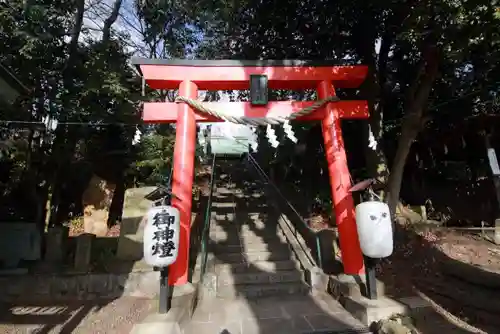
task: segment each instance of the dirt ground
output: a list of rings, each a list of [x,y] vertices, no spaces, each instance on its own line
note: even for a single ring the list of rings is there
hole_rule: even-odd
[[[437,242],[437,247],[451,258],[460,261],[491,270],[500,272],[500,246],[495,244],[488,240],[488,234],[486,234],[486,238],[479,233],[465,233],[451,230],[451,231],[434,232],[434,238]]]
[[[500,247],[483,238],[481,234],[442,229],[438,231],[429,230],[422,232],[416,232],[412,226],[397,225],[397,230],[395,234],[395,249],[392,256],[380,262],[377,275],[379,279],[385,283],[387,294],[400,297],[418,294],[422,295],[439,308],[450,317],[462,322],[473,326],[477,329],[487,333],[500,333],[499,329],[493,329],[500,327],[500,306],[497,302],[500,298]]]
[[[74,237],[83,234],[84,232],[83,224],[70,224],[69,227],[69,235],[70,237]],[[120,225],[118,224],[110,228],[107,232],[105,236],[106,237],[119,237],[120,233]]]
[[[428,278],[443,274],[442,265],[448,266],[446,262],[458,262],[457,265],[464,264],[474,268],[486,270],[495,274],[500,274],[500,247],[492,243],[476,233],[458,231],[442,229],[435,231],[418,232],[409,226],[398,225],[395,237],[395,250],[392,256],[380,263],[379,271],[381,276],[388,279],[389,274],[395,277],[403,274],[402,268],[413,269],[403,271],[410,276],[408,280],[402,280],[398,278],[398,282],[391,285],[401,289],[408,288],[409,284],[417,278],[424,277]]]

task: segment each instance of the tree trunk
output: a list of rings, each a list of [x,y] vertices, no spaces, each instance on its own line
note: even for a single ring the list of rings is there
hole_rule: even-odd
[[[402,134],[398,141],[398,145],[392,166],[390,175],[388,179],[387,190],[387,202],[391,212],[394,216],[399,200],[400,192],[407,158],[412,144],[419,132],[419,128],[415,123],[410,120],[406,120],[402,126]]]
[[[109,229],[115,225],[116,225],[117,221],[121,221],[122,217],[121,216],[123,211],[123,207],[126,188],[125,182],[126,182],[124,173],[125,171],[123,170],[118,173],[121,173],[120,177],[117,179],[116,186],[111,202],[109,209],[109,215],[107,224]]]
[[[102,39],[102,43],[105,45],[109,42],[111,35],[111,27],[116,21],[118,17],[119,13],[123,0],[116,0],[113,6],[112,11],[108,17],[104,22]]]
[[[408,91],[401,132],[401,137],[399,138],[396,153],[389,178],[387,187],[388,193],[388,204],[392,215],[395,215],[397,206],[399,202],[399,198],[406,160],[410,151],[411,146],[416,137],[427,121],[424,111],[432,88],[433,83],[438,73],[438,49],[431,43],[423,46],[422,58],[416,78]]]
[[[385,154],[383,150],[382,142],[383,130],[383,99],[380,95],[381,90],[376,75],[375,69],[370,69],[366,90],[366,98],[369,104],[370,116],[369,121],[364,123],[365,145],[365,155],[367,166],[367,171],[369,176],[376,179],[383,184],[386,184],[388,179],[389,171]],[[379,195],[383,198],[385,194],[381,193]],[[377,146],[369,145],[375,143]]]
[[[71,108],[71,104],[68,96],[73,84],[72,75],[72,70],[78,54],[78,41],[82,29],[85,6],[85,0],[76,0],[76,11],[73,18],[75,23],[72,30],[69,45],[68,57],[62,72],[63,86],[65,93],[62,98],[62,107],[63,111],[61,121],[64,122],[68,120],[67,114]],[[67,167],[64,163],[70,153],[64,137],[67,132],[64,125],[59,125],[52,147],[52,154],[51,159],[56,165],[54,178],[51,186],[52,190],[52,197],[50,201],[50,225],[54,226],[58,224],[57,219],[57,209],[59,204],[61,180],[60,174]]]
[[[66,138],[61,138],[61,142],[57,140],[57,136],[52,147],[56,147],[57,154],[54,154],[54,158],[57,159],[57,168],[53,180],[51,189],[50,210],[50,226],[57,226],[61,224],[61,221],[58,217],[58,212],[62,198],[62,189],[67,181],[69,169],[76,147],[77,141],[76,134],[78,133],[63,131],[57,135],[59,136],[63,136]],[[58,151],[56,144],[60,143],[61,147]]]
[[[383,37],[378,55],[376,55],[373,46],[375,44],[376,36],[369,37],[362,34],[363,38],[359,39],[356,49],[360,55],[364,64],[368,64],[369,70],[368,74],[362,89],[362,95],[368,102],[370,117],[368,121],[364,123],[365,158],[369,177],[374,178],[383,184],[386,184],[389,173],[387,162],[382,143],[383,131],[384,105],[386,94],[384,88],[386,83],[387,69],[390,48],[393,43],[394,37],[392,32],[386,32]],[[383,190],[378,195],[384,197]]]

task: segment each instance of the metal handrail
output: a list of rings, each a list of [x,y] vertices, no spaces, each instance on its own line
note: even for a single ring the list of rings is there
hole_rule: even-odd
[[[301,247],[305,252],[312,263],[317,265],[319,268],[323,268],[323,264],[321,248],[320,239],[318,235],[314,230],[310,228],[297,211],[293,206],[282,193],[278,187],[273,183],[269,177],[261,167],[256,160],[251,154],[248,154],[248,160],[250,161],[257,171],[267,184],[271,185],[277,193],[286,204],[296,215],[299,219],[302,224],[307,230],[315,239],[316,248],[318,259],[318,263],[312,259],[306,250],[307,248],[302,245],[299,240],[298,240]],[[297,232],[296,227],[294,232]]]
[[[308,249],[302,245],[298,239],[299,244],[304,251],[311,262],[316,265],[323,270],[323,262],[319,235],[315,231],[309,227],[302,217],[293,206],[286,198],[282,193],[278,187],[271,181],[269,177],[250,153],[247,153],[248,161],[250,161],[262,178],[263,176],[265,182],[272,186],[281,198],[285,201],[287,205],[294,213],[299,219],[303,226],[308,231],[310,235],[314,237],[315,241],[317,255],[318,259],[318,263],[308,254],[310,253],[304,250]],[[241,143],[241,141],[234,137],[232,138],[226,137],[231,140],[240,145],[246,146],[245,144]],[[298,232],[294,225],[295,234]]]
[[[202,258],[201,269],[201,279],[202,281],[206,270],[208,255],[208,248],[209,234],[211,222],[212,202],[213,193],[215,176],[215,169],[216,155],[214,154],[212,159],[211,172],[209,187],[209,195],[206,208],[205,210],[205,214],[202,233],[201,244],[201,254]]]

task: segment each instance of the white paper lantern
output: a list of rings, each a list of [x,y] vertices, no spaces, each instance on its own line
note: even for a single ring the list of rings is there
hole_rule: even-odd
[[[180,215],[179,210],[171,206],[157,206],[150,209],[147,214],[147,220],[144,232],[144,259],[147,264],[156,267],[165,267],[174,263],[178,255],[179,240],[180,232]]]
[[[391,216],[388,205],[386,203],[375,201],[369,201],[358,204],[356,207],[356,223],[361,249],[364,255],[373,258],[382,258],[390,256],[393,251],[393,236]]]

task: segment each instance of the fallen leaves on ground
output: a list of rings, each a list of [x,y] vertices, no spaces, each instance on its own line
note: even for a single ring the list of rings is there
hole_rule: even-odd
[[[470,265],[479,270],[481,268],[500,273],[500,248],[476,234],[447,230],[416,232],[411,226],[398,224],[396,229],[394,241],[395,245],[394,253],[387,259],[381,260],[377,270],[377,277],[385,283],[386,291],[389,295],[400,297],[415,295],[416,290],[426,293],[438,304],[452,314],[475,326],[490,326],[499,317],[491,311],[479,305],[486,305],[487,299],[500,297],[499,291],[485,291],[484,287],[468,283],[456,278],[450,277],[442,270],[444,261],[452,264],[456,261]]]

